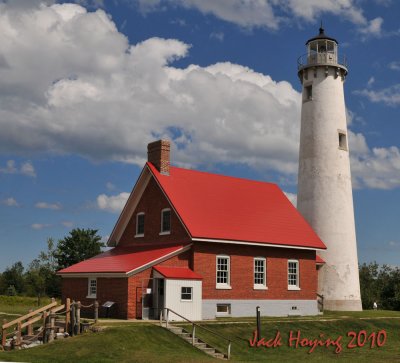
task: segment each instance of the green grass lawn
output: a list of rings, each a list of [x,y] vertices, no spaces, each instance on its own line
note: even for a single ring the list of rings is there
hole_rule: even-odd
[[[281,346],[274,348],[259,347],[255,348],[250,347],[249,342],[255,328],[254,318],[240,319],[225,319],[214,322],[202,323],[213,330],[232,339],[232,362],[258,362],[262,361],[279,362],[337,362],[386,362],[400,361],[400,313],[387,311],[366,311],[361,313],[347,312],[327,312],[324,316],[296,318],[262,318],[262,336],[271,340],[279,330],[281,337]],[[155,325],[140,323],[105,324],[109,325],[104,331],[97,333],[89,333],[27,350],[7,352],[0,352],[0,361],[49,362],[162,362],[197,362],[218,361],[193,348],[187,343],[171,333]],[[334,351],[336,347],[317,347],[313,353],[308,353],[311,347],[294,347],[294,342],[290,348],[287,341],[291,332],[296,335],[299,330],[302,338],[310,340],[319,339],[324,341],[328,338],[335,340],[340,336],[342,350],[338,355]],[[365,330],[368,335],[374,332],[385,331],[387,335],[385,344],[380,347],[370,348],[370,341],[363,346],[350,349],[347,346],[352,339],[346,334],[351,331],[358,332]],[[214,343],[222,351],[226,352],[226,344],[198,328],[196,333],[206,341]]]

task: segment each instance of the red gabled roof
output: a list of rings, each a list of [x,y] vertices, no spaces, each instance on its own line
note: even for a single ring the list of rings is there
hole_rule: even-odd
[[[94,273],[120,273],[127,274],[135,272],[135,270],[158,263],[162,260],[183,251],[189,245],[179,244],[172,245],[170,244],[143,244],[126,247],[116,247],[108,251],[59,271],[58,274],[66,275],[71,274]]]
[[[248,242],[298,247],[324,249],[327,248],[313,230],[276,184],[249,180],[174,167],[170,167],[170,175],[162,175],[150,162],[147,166],[161,187],[190,234],[192,238]]]
[[[316,255],[316,264],[324,264],[326,263],[325,260],[324,260],[318,255]]]
[[[195,272],[188,268],[178,267],[153,266],[155,267],[152,268],[168,279],[190,279],[199,280],[203,279],[203,277]]]

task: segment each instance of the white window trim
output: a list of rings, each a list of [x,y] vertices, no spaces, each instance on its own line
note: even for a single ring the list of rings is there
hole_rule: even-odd
[[[180,301],[183,302],[192,302],[193,300],[193,287],[191,286],[181,286],[181,297]],[[191,290],[191,299],[182,299],[182,288],[190,288]]]
[[[134,237],[136,238],[140,237],[144,237],[144,233],[140,233],[139,235],[138,230],[138,219],[140,215],[145,215],[145,213],[144,212],[140,212],[136,214],[136,233]]]
[[[231,284],[230,286],[231,281],[230,276],[230,272],[231,268],[230,263],[230,256],[226,255],[217,255],[216,258],[216,265],[215,269],[216,275],[216,289],[232,289]],[[225,258],[228,260],[227,264],[228,268],[227,273],[227,283],[219,283],[217,282],[218,262],[218,258]]]
[[[253,260],[253,289],[256,290],[268,290],[267,283],[267,276],[266,272],[267,268],[267,262],[265,257],[255,257]],[[256,265],[256,261],[263,261],[264,263],[264,271],[263,276],[264,274],[263,281],[264,279],[264,284],[258,284],[254,283],[255,275],[256,271],[255,270]]]
[[[97,278],[91,277],[89,277],[88,280],[88,291],[87,298],[96,298],[97,296],[97,287],[98,289],[97,282]],[[91,293],[91,283],[92,281],[96,281],[96,293],[94,294]]]
[[[165,208],[161,210],[161,220],[160,231],[159,235],[167,235],[171,234],[171,209],[169,208]],[[165,211],[170,211],[170,230],[168,231],[163,231],[163,226],[164,212],[167,212]]]
[[[289,259],[287,265],[287,274],[288,286],[288,290],[292,290],[296,291],[301,290],[300,285],[300,272],[299,261],[294,259]],[[289,285],[289,263],[296,263],[297,267],[296,269],[296,273],[297,279],[296,278],[297,284],[295,285]]]

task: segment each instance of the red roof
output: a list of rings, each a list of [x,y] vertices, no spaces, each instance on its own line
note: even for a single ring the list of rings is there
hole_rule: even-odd
[[[147,267],[157,263],[171,255],[177,254],[181,251],[183,251],[186,246],[182,244],[176,245],[144,244],[126,247],[116,247],[108,251],[59,271],[57,272],[61,274],[88,273],[131,273],[143,267]]]
[[[316,264],[324,264],[326,263],[325,260],[324,260],[318,255],[316,255]]]
[[[175,210],[193,238],[252,242],[257,243],[321,249],[327,249],[324,244],[306,221],[276,184],[256,181],[173,167],[170,168],[170,175],[163,175],[150,163],[146,164],[169,199]]]
[[[195,272],[188,268],[178,267],[155,266],[154,269],[166,278],[169,279],[190,279],[199,280],[203,279],[203,277]]]

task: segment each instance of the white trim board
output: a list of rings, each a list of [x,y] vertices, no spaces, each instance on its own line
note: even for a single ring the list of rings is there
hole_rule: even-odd
[[[320,251],[319,250],[323,251],[326,249],[311,247],[293,246],[277,244],[265,243],[248,242],[244,241],[226,240],[215,239],[197,238],[192,238],[192,241],[204,242],[219,243],[233,244],[248,245],[263,247],[287,248],[290,249],[312,250]]]

